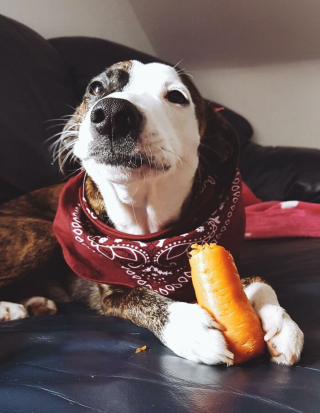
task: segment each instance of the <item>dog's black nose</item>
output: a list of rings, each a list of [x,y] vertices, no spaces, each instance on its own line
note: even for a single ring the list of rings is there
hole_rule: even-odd
[[[142,116],[139,110],[130,102],[124,99],[112,98],[103,99],[95,105],[91,113],[91,122],[96,131],[101,135],[109,137],[113,140],[124,138],[128,136],[138,138],[141,127],[142,120]]]

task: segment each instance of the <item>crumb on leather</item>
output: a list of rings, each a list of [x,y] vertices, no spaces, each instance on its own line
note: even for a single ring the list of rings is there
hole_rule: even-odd
[[[147,346],[145,345],[141,347],[136,349],[135,352],[136,354],[146,350],[147,348]]]

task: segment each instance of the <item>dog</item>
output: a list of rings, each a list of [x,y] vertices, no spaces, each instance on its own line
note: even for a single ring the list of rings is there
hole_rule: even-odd
[[[159,63],[144,64],[133,60],[113,65],[91,81],[81,104],[67,123],[57,144],[59,161],[62,169],[70,157],[79,160],[81,172],[65,184],[38,190],[2,205],[0,217],[1,240],[0,321],[13,320],[33,315],[57,313],[55,301],[79,301],[101,314],[122,317],[150,330],[168,347],[179,356],[195,362],[211,365],[222,363],[233,365],[233,355],[228,349],[219,324],[195,302],[186,261],[192,241],[223,243],[237,255],[243,236],[244,227],[240,177],[237,171],[239,150],[236,134],[211,103],[204,100],[187,74],[171,66]],[[261,277],[242,279],[244,290],[260,319],[272,362],[289,365],[298,362],[303,346],[304,334],[281,306],[273,289]],[[55,215],[55,233],[51,229]]]

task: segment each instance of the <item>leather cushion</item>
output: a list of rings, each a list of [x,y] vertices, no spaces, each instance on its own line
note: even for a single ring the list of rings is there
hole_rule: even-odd
[[[2,104],[0,114],[1,142],[0,161],[0,202],[14,197],[37,188],[53,184],[62,179],[58,171],[58,165],[51,166],[51,157],[46,140],[60,129],[47,129],[52,123],[46,121],[60,117],[70,112],[68,105],[74,106],[76,100],[68,74],[57,52],[47,41],[30,29],[20,23],[0,15],[0,51],[1,61],[6,63],[0,65],[0,76],[1,80],[0,97]]]
[[[282,147],[264,147],[251,142],[241,148],[240,165],[241,174],[243,179],[257,197],[264,201],[277,200],[281,201],[290,200],[298,200],[307,202],[320,203],[320,150],[304,148]]]
[[[294,412],[315,413],[319,411],[320,399],[320,336],[319,332],[320,316],[319,296],[320,288],[320,239],[245,241],[240,267],[241,276],[258,275],[265,277],[278,293],[280,302],[305,333],[305,348],[300,362],[295,366],[288,367],[270,364],[267,357],[237,367],[199,365],[178,357],[160,343],[151,332],[122,319],[99,316],[79,305],[73,304],[60,305],[60,315],[37,317],[0,324],[0,361],[1,365],[0,386],[0,411],[41,413],[72,412],[149,413],[178,412],[271,413]],[[135,355],[135,348],[147,345],[147,350]]]

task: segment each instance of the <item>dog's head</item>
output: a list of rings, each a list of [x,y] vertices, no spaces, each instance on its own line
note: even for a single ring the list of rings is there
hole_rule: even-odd
[[[82,103],[66,126],[61,138],[60,161],[64,162],[64,155],[72,151],[90,176],[103,175],[111,181],[119,183],[176,173],[178,169],[183,167],[195,172],[197,168],[201,151],[212,151],[212,156],[218,172],[223,166],[224,173],[233,177],[238,158],[237,140],[233,131],[212,106],[203,99],[193,84],[188,75],[168,65],[158,63],[144,64],[134,60],[115,64],[93,79],[88,86]]]

